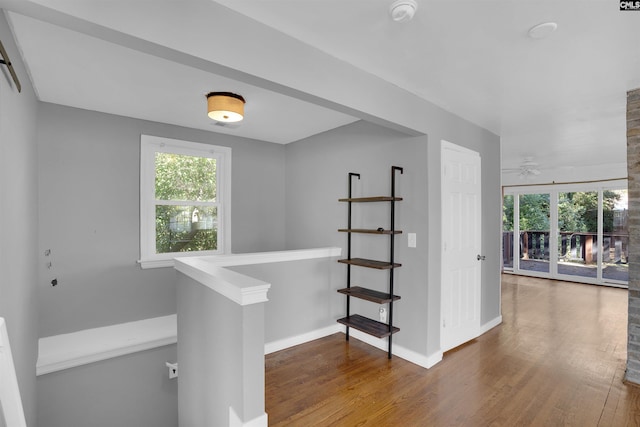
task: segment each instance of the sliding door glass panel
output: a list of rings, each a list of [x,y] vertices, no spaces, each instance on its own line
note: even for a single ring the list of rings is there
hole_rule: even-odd
[[[628,281],[628,239],[629,235],[628,222],[628,198],[626,189],[621,189],[617,190],[604,190],[603,196],[603,279],[607,280],[624,281]]]
[[[558,274],[593,278],[597,278],[597,265],[599,245],[598,240],[598,191],[588,192],[562,192],[558,194]]]
[[[519,195],[519,219],[520,241],[520,255],[519,266],[520,270],[532,271],[549,273],[549,250],[550,246],[549,242],[550,230],[550,195],[548,194],[523,194]]]
[[[502,243],[503,265],[504,269],[513,269],[513,241],[514,243],[513,234],[514,210],[514,195],[505,195],[503,199],[503,224]]]

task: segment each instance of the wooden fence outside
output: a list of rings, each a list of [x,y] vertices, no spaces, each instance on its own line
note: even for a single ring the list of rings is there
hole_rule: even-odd
[[[599,249],[597,233],[583,232],[560,232],[559,247],[559,260],[587,264],[593,264],[597,262],[597,254]],[[520,232],[520,259],[549,260],[551,245],[549,231],[542,231],[529,230]],[[603,263],[626,264],[628,255],[628,233],[603,233]],[[513,265],[513,231],[503,231],[503,261],[505,266]]]

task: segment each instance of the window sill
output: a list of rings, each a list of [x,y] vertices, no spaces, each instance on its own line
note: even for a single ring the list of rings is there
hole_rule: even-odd
[[[202,251],[198,252],[186,252],[169,254],[170,258],[144,258],[136,262],[140,265],[142,269],[164,268],[169,267],[174,267],[175,265],[174,259],[179,258],[187,258],[207,256],[218,256],[224,254],[214,251]]]

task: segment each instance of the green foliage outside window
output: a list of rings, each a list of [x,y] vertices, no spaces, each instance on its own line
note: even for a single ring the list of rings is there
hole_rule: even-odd
[[[550,201],[549,194],[524,194],[520,196],[520,230],[541,231],[549,231],[550,216]]]
[[[598,192],[574,192],[558,193],[558,231],[585,232],[597,232],[598,208]],[[520,231],[549,231],[549,215],[550,209],[549,194],[521,194],[520,199]],[[618,191],[604,190],[603,195],[603,229],[605,233],[614,231],[614,211],[616,203],[621,197]],[[503,199],[503,231],[513,231],[514,195],[505,195]]]
[[[163,253],[197,251],[217,250],[217,208],[210,203],[216,202],[217,192],[216,159],[158,152],[155,158],[156,240],[156,253]]]
[[[514,195],[505,195],[503,199],[503,231],[513,231],[513,227],[514,199]]]

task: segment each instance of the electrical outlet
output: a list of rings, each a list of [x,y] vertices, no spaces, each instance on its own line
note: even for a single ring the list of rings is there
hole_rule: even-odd
[[[178,376],[178,363],[172,363],[166,362],[166,365],[169,369],[169,377],[170,379],[177,378]]]
[[[380,322],[385,323],[387,322],[387,311],[385,307],[381,307],[379,311]]]

